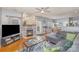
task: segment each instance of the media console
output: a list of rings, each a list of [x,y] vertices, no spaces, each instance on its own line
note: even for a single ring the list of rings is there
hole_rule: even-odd
[[[2,30],[1,43],[1,47],[4,47],[20,39],[21,36],[20,31],[20,25],[2,25]]]
[[[10,36],[4,37],[1,39],[1,47],[4,47],[13,43],[18,40],[20,40],[20,36],[21,38],[20,33],[16,34]]]

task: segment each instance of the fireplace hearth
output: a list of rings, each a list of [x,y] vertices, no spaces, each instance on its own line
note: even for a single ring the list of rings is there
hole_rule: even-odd
[[[27,30],[27,36],[33,36],[33,30]]]

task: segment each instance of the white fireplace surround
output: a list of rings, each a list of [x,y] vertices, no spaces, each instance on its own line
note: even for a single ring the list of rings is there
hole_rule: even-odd
[[[25,26],[27,27],[23,27],[22,30],[22,34],[23,36],[27,36],[27,30],[33,30],[33,36],[37,35],[36,34],[36,26]]]

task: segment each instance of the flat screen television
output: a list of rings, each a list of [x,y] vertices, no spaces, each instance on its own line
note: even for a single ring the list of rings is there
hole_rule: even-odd
[[[11,35],[20,33],[20,26],[18,25],[2,25],[2,37],[10,36]]]

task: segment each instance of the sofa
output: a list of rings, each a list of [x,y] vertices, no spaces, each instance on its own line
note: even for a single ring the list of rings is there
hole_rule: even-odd
[[[73,46],[74,46],[74,44],[77,44],[77,42],[79,41],[77,37],[77,40],[76,40],[77,33],[67,33],[67,32],[64,32],[63,36],[62,34],[59,34],[57,33],[57,35],[60,35],[55,38],[52,35],[51,36],[48,36],[48,41],[50,42],[51,41],[53,42],[53,40],[55,40],[55,39],[59,41],[54,45],[51,48],[48,49],[48,48],[45,48],[45,51],[50,51],[51,52],[52,51],[52,52],[66,52],[66,51],[72,51],[74,49]],[[78,49],[76,48],[77,49],[76,51],[78,51]],[[77,46],[79,45],[79,42]],[[57,37],[58,39],[56,39]],[[51,40],[50,37],[51,37]],[[75,42],[76,41],[76,43]],[[62,33],[62,32],[61,32]],[[56,36],[56,35],[55,36]],[[76,46],[75,47],[76,47]],[[47,50],[46,50],[47,49]]]
[[[47,35],[47,39],[49,42],[57,44],[58,42],[65,39],[66,35],[66,33],[64,32],[56,32],[58,33],[53,32]]]
[[[72,46],[66,51],[68,52],[79,52],[79,34],[78,34],[74,41]]]
[[[66,33],[66,32],[61,32],[61,33],[50,33],[50,34],[48,34],[48,36],[47,36],[47,41],[43,41],[37,44],[34,46],[28,48],[30,52],[69,52],[69,51],[74,51],[75,50],[75,51],[78,51],[77,47],[75,46],[76,49],[73,49],[74,48],[74,44],[78,44],[77,46],[79,46],[79,43],[77,41],[79,41],[79,40],[77,40],[79,37],[76,39],[75,37],[78,35],[74,33]],[[50,42],[54,42],[55,44],[52,43]],[[75,39],[76,39],[76,40]],[[76,43],[75,42],[76,42]],[[77,50],[76,49],[77,49]]]

